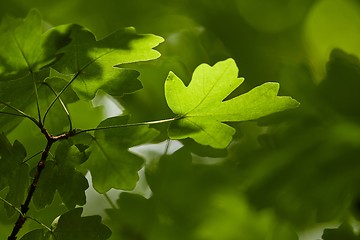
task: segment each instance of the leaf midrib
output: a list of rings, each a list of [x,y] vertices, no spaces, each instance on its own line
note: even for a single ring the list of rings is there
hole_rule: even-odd
[[[217,84],[219,79],[223,79],[222,78],[225,73],[230,67],[231,66],[227,66],[224,71],[222,71],[221,75],[220,75],[211,87],[210,89],[197,105],[192,109],[186,113],[185,112],[184,117],[188,116],[188,115],[202,104],[210,94],[213,90]]]

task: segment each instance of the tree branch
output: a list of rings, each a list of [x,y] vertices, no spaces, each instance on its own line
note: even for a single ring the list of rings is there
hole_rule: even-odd
[[[42,172],[45,167],[45,164],[50,152],[50,150],[52,146],[56,141],[69,138],[69,137],[74,135],[74,132],[72,131],[55,136],[52,136],[52,135],[48,133],[46,129],[42,127],[41,131],[45,136],[47,140],[47,144],[43,152],[40,160],[37,165],[37,170],[35,174],[34,178],[29,188],[28,194],[25,201],[21,206],[21,211],[20,215],[17,220],[11,234],[8,238],[8,240],[16,240],[17,238],[16,236],[24,224],[27,218],[26,217],[26,213],[28,212],[30,203],[37,186],[40,176]]]

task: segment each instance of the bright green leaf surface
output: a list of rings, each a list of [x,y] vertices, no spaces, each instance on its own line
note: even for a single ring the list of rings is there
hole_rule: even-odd
[[[144,35],[137,34],[133,28],[122,29],[115,32],[103,39],[96,41],[95,36],[89,31],[77,25],[73,25],[71,29],[71,43],[60,51],[64,54],[61,60],[53,67],[58,71],[65,74],[73,74],[74,81],[71,85],[80,98],[89,100],[93,98],[97,90],[101,89],[111,95],[119,96],[125,93],[132,92],[141,88],[141,83],[136,79],[139,74],[135,71],[116,67],[117,65],[141,61],[151,60],[160,57],[159,53],[152,49],[162,42],[162,38],[157,36],[148,34]]]
[[[215,148],[225,148],[230,142],[235,131],[233,128],[223,123],[230,121],[243,121],[256,119],[273,113],[296,107],[300,104],[297,101],[289,97],[281,97],[277,96],[279,89],[279,83],[266,83],[244,94],[228,100],[223,100],[242,83],[244,79],[238,77],[238,69],[234,60],[230,59],[218,63],[212,67],[205,64],[200,65],[194,72],[192,79],[188,87],[171,71],[165,83],[165,93],[167,102],[172,111],[182,118],[171,124],[169,130],[169,136],[173,139],[181,139],[189,137],[202,144],[211,146]]]
[[[158,135],[157,131],[153,129],[149,129],[148,126],[137,126],[139,127],[116,128],[96,131],[91,144],[91,150],[92,152],[86,165],[91,172],[94,187],[98,192],[102,193],[106,192],[112,188],[118,189],[129,190],[133,189],[139,178],[137,173],[142,166],[143,162],[142,158],[130,152],[128,148],[142,144],[150,141]],[[128,120],[128,116],[120,116],[104,120],[99,126],[100,127],[110,126],[122,124],[126,124]]]

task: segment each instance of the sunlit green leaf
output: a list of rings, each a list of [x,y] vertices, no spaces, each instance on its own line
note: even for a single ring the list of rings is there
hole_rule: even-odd
[[[97,41],[91,32],[78,25],[73,25],[71,29],[71,43],[60,51],[64,54],[61,59],[53,68],[64,74],[71,74],[74,81],[71,85],[80,98],[89,100],[93,98],[98,90],[101,89],[111,95],[119,96],[137,90],[141,88],[141,84],[137,79],[139,74],[135,71],[117,67],[118,65],[123,64],[154,59],[160,56],[158,52],[152,49],[162,42],[163,38],[148,34],[137,34],[133,28],[128,28],[116,31],[107,37]]]
[[[238,69],[233,59],[229,59],[218,63],[212,67],[205,64],[199,66],[194,72],[192,80],[187,87],[174,73],[170,73],[165,83],[165,93],[168,104],[172,111],[181,117],[179,120],[172,123],[169,129],[169,136],[173,139],[181,139],[189,137],[202,144],[211,146],[215,148],[225,148],[230,142],[236,130],[222,122],[252,120],[280,111],[295,107],[299,105],[297,101],[289,97],[281,97],[277,96],[279,89],[279,83],[266,83],[246,93],[228,100],[224,99],[243,82],[244,78],[238,78]]]

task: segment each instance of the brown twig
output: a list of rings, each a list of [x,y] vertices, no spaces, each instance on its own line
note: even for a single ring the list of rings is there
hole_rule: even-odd
[[[15,240],[17,239],[17,235],[27,219],[26,214],[28,212],[30,203],[37,186],[40,176],[42,172],[45,167],[45,163],[49,154],[50,150],[52,146],[56,141],[64,139],[68,139],[69,137],[74,135],[75,131],[72,131],[68,132],[55,136],[49,134],[47,130],[43,127],[41,127],[41,131],[45,136],[47,140],[47,144],[43,152],[40,160],[37,165],[37,170],[35,174],[34,178],[29,188],[28,194],[25,201],[21,206],[21,213],[18,218],[13,229],[11,234],[8,238],[8,240]]]

